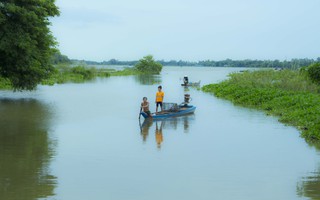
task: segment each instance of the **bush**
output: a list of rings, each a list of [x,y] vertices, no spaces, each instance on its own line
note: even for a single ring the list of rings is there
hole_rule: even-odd
[[[311,65],[307,68],[308,77],[309,76],[312,81],[318,84],[320,84],[320,63],[316,63]]]
[[[146,56],[142,59],[140,59],[138,63],[135,65],[135,69],[140,72],[146,74],[158,74],[160,73],[162,69],[162,65],[158,62],[156,62],[153,58],[153,56],[149,55],[147,56]]]
[[[77,66],[72,68],[71,67],[71,72],[74,74],[78,74],[82,75],[85,80],[88,80],[94,78],[94,76],[96,72],[97,71],[93,68],[88,69],[83,66]]]

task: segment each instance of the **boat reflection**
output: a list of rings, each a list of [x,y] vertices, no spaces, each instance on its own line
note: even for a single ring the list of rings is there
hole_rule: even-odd
[[[184,133],[189,133],[190,121],[194,120],[194,114],[190,114],[185,116],[179,117],[160,120],[145,119],[142,124],[140,122],[140,133],[142,137],[144,144],[147,140],[151,129],[152,130],[153,130],[155,138],[156,145],[158,149],[161,149],[162,144],[164,141],[165,134],[166,130],[176,130],[180,128],[182,128]]]

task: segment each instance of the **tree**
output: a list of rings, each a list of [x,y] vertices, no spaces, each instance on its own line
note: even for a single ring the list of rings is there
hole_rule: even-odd
[[[311,80],[316,83],[320,84],[320,63],[315,63],[307,67],[307,72]]]
[[[146,74],[158,74],[160,73],[162,69],[162,65],[154,60],[152,55],[148,55],[139,60],[139,62],[133,67],[139,71]]]
[[[71,63],[71,61],[66,55],[62,55],[59,51],[57,51],[52,55],[51,59],[51,63],[55,65],[57,64],[66,63]]]
[[[41,81],[49,76],[54,70],[54,69],[50,61],[54,52],[54,48],[56,44],[55,40],[50,31],[48,26],[50,26],[49,17],[59,16],[58,7],[54,4],[55,0],[1,0],[0,5],[0,76],[9,79],[15,89],[21,90],[25,89],[30,90],[34,89]]]

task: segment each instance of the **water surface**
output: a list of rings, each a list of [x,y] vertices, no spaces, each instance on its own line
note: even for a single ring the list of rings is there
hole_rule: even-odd
[[[160,76],[146,76],[112,77],[83,84],[69,84],[50,86],[40,86],[37,91],[20,93],[0,92],[0,126],[0,199],[57,199],[66,200],[75,199],[79,200],[96,199],[142,200],[179,199],[236,199],[240,200],[273,199],[320,199],[320,177],[319,152],[316,147],[308,145],[299,135],[297,129],[279,123],[275,117],[268,116],[258,111],[235,106],[231,103],[200,91],[195,88],[185,88],[180,86],[183,75],[189,75],[190,82],[201,80],[201,85],[224,80],[229,73],[241,69],[231,68],[166,67]],[[155,122],[138,121],[139,105],[143,96],[147,96],[151,104],[151,111],[155,110],[154,100],[158,84],[163,86],[166,102],[182,102],[184,93],[191,94],[193,105],[198,106],[195,114],[173,119]]]

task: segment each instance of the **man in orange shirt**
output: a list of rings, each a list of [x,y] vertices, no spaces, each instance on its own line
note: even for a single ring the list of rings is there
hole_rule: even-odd
[[[162,86],[158,86],[158,92],[156,94],[156,102],[155,100],[156,104],[156,114],[158,111],[158,107],[160,104],[161,112],[162,110],[162,105],[164,96],[164,92],[162,90]]]

